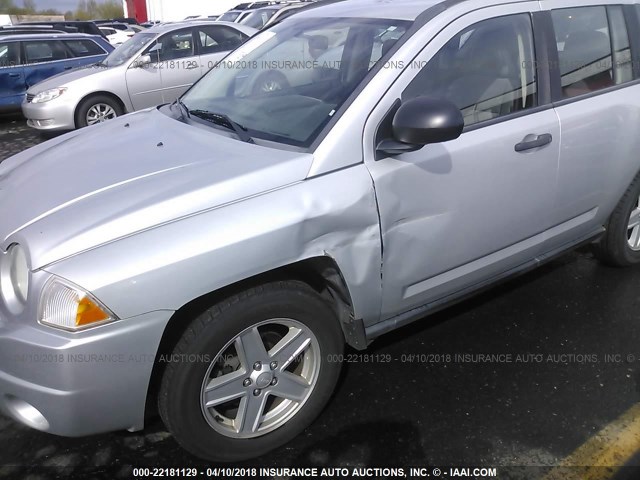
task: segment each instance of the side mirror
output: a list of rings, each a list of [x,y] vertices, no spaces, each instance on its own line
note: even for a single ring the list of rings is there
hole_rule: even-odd
[[[464,120],[459,108],[450,101],[421,96],[404,102],[398,109],[393,117],[392,124],[393,139],[382,140],[376,150],[392,155],[418,150],[427,144],[440,143],[458,138],[461,134],[464,127]]]
[[[145,54],[143,55],[142,55],[136,60],[132,66],[135,68],[141,68],[151,64],[151,57],[149,54]]]

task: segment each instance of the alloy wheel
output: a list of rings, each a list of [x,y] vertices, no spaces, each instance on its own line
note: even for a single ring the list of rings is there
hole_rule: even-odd
[[[117,117],[117,113],[110,105],[103,103],[97,103],[90,107],[86,115],[86,121],[87,125],[93,125],[97,123],[101,123],[106,121]]]
[[[638,198],[630,214],[627,229],[627,234],[628,244],[631,249],[635,251],[640,251],[640,198]]]
[[[263,435],[280,427],[298,412],[309,398],[317,382],[321,363],[319,343],[312,331],[301,323],[291,319],[278,318],[268,320],[247,328],[226,344],[213,360],[205,375],[201,391],[201,408],[205,418],[212,428],[223,435],[234,438],[250,438]]]

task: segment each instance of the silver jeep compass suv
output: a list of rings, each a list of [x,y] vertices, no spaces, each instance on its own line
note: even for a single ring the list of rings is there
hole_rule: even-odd
[[[145,406],[156,400],[167,428],[188,451],[212,461],[231,461],[258,456],[294,438],[321,412],[337,382],[344,345],[363,349],[378,336],[461,299],[495,281],[523,271],[580,244],[594,241],[600,259],[620,267],[640,262],[640,7],[632,1],[351,0],[309,8],[258,34],[231,53],[176,102],[135,113],[56,138],[4,161],[0,167],[0,407],[15,420],[46,432],[73,437],[120,429],[138,430],[144,427]]]

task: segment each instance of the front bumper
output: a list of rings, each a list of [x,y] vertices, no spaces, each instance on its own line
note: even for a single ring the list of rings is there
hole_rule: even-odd
[[[60,97],[47,102],[41,103],[29,103],[25,100],[22,104],[22,110],[23,114],[27,119],[27,123],[30,127],[42,130],[70,130],[75,129],[75,122],[74,118],[75,104]]]
[[[33,428],[62,436],[79,436],[124,429],[133,431],[143,428],[146,396],[154,361],[163,331],[173,311],[158,311],[119,321],[79,333],[70,333],[39,325],[28,325],[12,322],[0,328],[0,411],[14,419]]]

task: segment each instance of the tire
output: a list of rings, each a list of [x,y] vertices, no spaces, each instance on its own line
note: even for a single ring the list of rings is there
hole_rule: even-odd
[[[112,97],[107,95],[93,95],[83,100],[77,109],[75,121],[77,128],[81,128],[98,123],[101,123],[110,119],[120,116],[124,113],[123,109],[119,102]],[[95,118],[92,122],[91,118]]]
[[[167,428],[183,448],[207,461],[232,462],[260,456],[287,443],[305,429],[319,414],[331,396],[340,373],[344,338],[334,311],[313,289],[300,281],[280,281],[249,289],[216,304],[194,319],[179,340],[163,374],[158,397],[159,412]]]
[[[605,226],[607,231],[595,246],[595,256],[606,265],[618,267],[625,267],[640,263],[640,174],[633,181],[620,200]]]
[[[261,95],[268,94],[280,91],[289,87],[288,81],[284,75],[276,71],[270,71],[262,74],[257,78],[253,88],[253,95]]]

